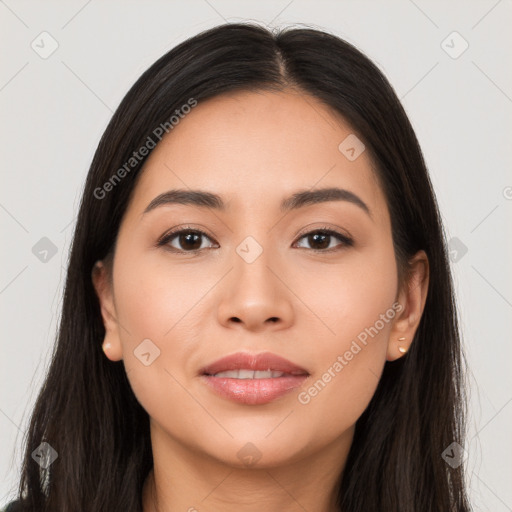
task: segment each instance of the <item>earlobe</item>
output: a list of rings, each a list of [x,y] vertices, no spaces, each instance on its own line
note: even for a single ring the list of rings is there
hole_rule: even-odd
[[[408,351],[420,322],[425,306],[429,282],[429,265],[428,258],[424,250],[420,250],[409,262],[409,270],[408,277],[399,295],[399,302],[403,307],[401,313],[395,318],[389,339],[386,360],[393,361],[405,355]]]
[[[397,339],[391,338],[388,344],[386,360],[389,361],[393,361],[402,357],[408,352],[411,342],[412,341],[408,341],[406,337],[401,337]]]
[[[105,330],[105,336],[102,344],[102,348],[107,358],[113,361],[118,361],[122,359],[122,349],[119,334],[118,325],[113,297],[112,288],[110,283],[108,270],[102,261],[97,261],[94,266],[91,275],[93,283],[99,302],[103,323]]]

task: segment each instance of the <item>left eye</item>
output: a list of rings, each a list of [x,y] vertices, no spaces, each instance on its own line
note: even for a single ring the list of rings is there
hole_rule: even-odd
[[[306,239],[310,244],[314,245],[318,245],[321,247],[311,247],[312,250],[317,251],[322,251],[327,252],[334,248],[331,243],[335,237],[342,243],[337,245],[342,245],[350,246],[354,243],[351,239],[335,231],[327,229],[322,229],[307,233],[299,238],[299,240]]]
[[[194,229],[182,229],[182,230],[169,233],[158,242],[158,246],[167,246],[178,252],[197,252],[208,247],[202,245],[201,237],[212,240],[207,234],[200,230]],[[309,247],[312,251],[327,252],[338,246],[353,246],[353,240],[335,231],[328,229],[320,229],[303,234],[298,241],[304,239],[314,247]],[[331,243],[335,237],[340,243],[333,246]],[[177,241],[178,247],[172,244]]]

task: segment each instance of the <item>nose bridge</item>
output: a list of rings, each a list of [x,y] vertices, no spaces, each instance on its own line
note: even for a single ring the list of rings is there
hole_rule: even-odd
[[[254,236],[250,235],[242,240],[235,250],[236,256],[234,260],[234,278],[236,282],[235,287],[238,291],[254,296],[255,301],[257,296],[261,296],[259,300],[263,300],[265,295],[269,293],[274,297],[278,294],[276,277],[270,268],[280,265],[276,260],[278,251],[274,248],[270,247],[269,237],[265,235],[263,241],[261,235],[257,236],[261,240],[261,244]],[[264,300],[268,300],[267,296]]]
[[[282,266],[278,259],[279,252],[276,247],[269,247],[271,237],[264,231],[259,235],[248,235],[236,246],[233,261],[233,268],[229,282],[229,292],[222,295],[219,307],[219,321],[223,323],[235,322],[244,324],[247,328],[254,329],[262,328],[266,324],[284,324],[291,320],[292,308],[286,289],[278,275],[279,270]]]

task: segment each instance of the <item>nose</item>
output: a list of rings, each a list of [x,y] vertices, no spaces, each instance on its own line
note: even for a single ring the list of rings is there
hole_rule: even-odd
[[[290,279],[290,275],[282,270],[283,265],[270,255],[270,251],[264,250],[256,260],[249,263],[235,253],[233,260],[233,268],[229,273],[220,293],[221,298],[218,307],[218,320],[224,326],[230,328],[236,327],[255,332],[261,332],[267,330],[277,331],[288,327],[293,322],[294,310],[292,300],[294,296],[291,290],[286,284]]]

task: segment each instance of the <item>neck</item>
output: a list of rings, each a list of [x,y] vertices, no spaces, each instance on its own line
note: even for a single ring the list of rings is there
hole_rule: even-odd
[[[198,512],[206,509],[210,512],[259,512],[263,509],[267,512],[303,512],[308,509],[320,512],[339,512],[337,501],[340,480],[353,435],[353,430],[323,447],[321,451],[309,454],[301,458],[296,456],[293,461],[276,464],[246,467],[216,459],[183,444],[172,438],[152,424],[151,431],[154,465],[145,481],[143,491],[143,512],[173,512],[177,511]]]

